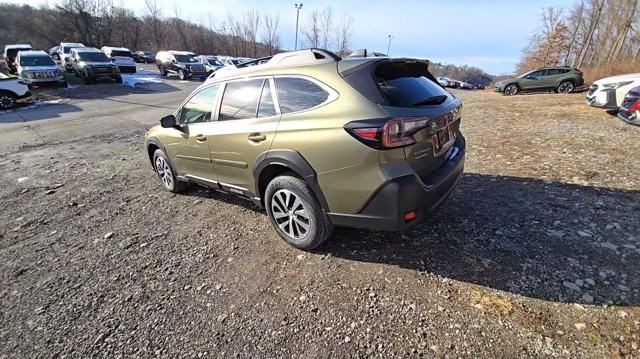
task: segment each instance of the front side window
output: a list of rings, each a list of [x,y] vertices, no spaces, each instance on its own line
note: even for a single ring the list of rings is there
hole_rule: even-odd
[[[239,81],[227,83],[224,93],[219,118],[220,121],[254,118],[256,117],[258,101],[264,81],[263,79],[257,79],[255,80]]]
[[[219,85],[215,85],[210,87],[209,87],[202,90],[192,97],[184,106],[181,110],[178,117],[178,124],[191,124],[205,122],[211,120],[211,115],[217,96]]]
[[[321,104],[327,100],[330,94],[320,86],[309,80],[291,77],[289,78],[276,78],[276,84],[277,92],[281,113],[286,114],[310,109]]]

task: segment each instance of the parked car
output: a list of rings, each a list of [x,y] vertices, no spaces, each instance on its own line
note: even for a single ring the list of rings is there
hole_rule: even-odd
[[[133,53],[134,59],[136,62],[141,63],[154,63],[155,59],[155,55],[152,52],[148,51],[137,51]]]
[[[197,61],[189,52],[179,51],[161,51],[156,54],[156,64],[162,76],[166,76],[170,74],[179,76],[178,77],[182,80],[193,77],[202,78],[207,78],[207,72],[205,66]]]
[[[239,65],[243,62],[242,61],[236,58],[231,57],[227,56],[217,56],[217,59],[225,66],[234,66]]]
[[[136,64],[133,58],[133,55],[129,49],[120,47],[113,47],[105,46],[100,49],[104,53],[117,65],[121,73],[136,73]]]
[[[594,82],[587,92],[586,103],[594,107],[602,108],[611,112],[612,113],[616,113],[619,109],[628,91],[635,87],[640,86],[640,73],[635,73],[608,77]]]
[[[198,62],[204,65],[207,72],[207,76],[209,76],[216,71],[225,66],[219,61],[218,61],[216,57],[211,55],[202,55],[194,58],[198,61]]]
[[[577,88],[584,85],[583,73],[578,69],[566,66],[557,66],[555,67],[549,67],[527,72],[515,78],[499,81],[494,86],[495,92],[501,92],[509,97],[525,91],[554,90],[557,93],[571,93]]]
[[[29,102],[31,98],[31,94],[28,87],[27,83],[20,79],[15,78],[11,78],[4,74],[0,73],[0,110],[7,110],[16,106],[16,104]]]
[[[449,80],[445,77],[437,77],[437,80],[440,85],[444,87],[448,87],[449,85]]]
[[[4,57],[5,64],[8,69],[9,73],[15,74],[17,70],[16,68],[15,61],[18,52],[32,50],[32,46],[28,44],[11,44],[5,46],[3,55]]]
[[[463,89],[473,89],[475,88],[472,84],[464,82],[461,81],[460,84],[460,88]]]
[[[326,50],[308,49],[277,54],[266,63],[225,72],[210,79],[192,93],[174,113],[161,119],[161,124],[150,129],[145,138],[146,153],[165,190],[179,192],[189,183],[197,183],[234,194],[264,206],[276,232],[291,245],[304,249],[315,248],[327,239],[335,226],[390,230],[404,230],[420,222],[450,194],[463,172],[465,153],[465,140],[460,131],[461,101],[441,87],[428,70],[429,62],[417,59],[379,57],[343,59]]]
[[[53,58],[43,51],[20,51],[17,55],[16,59],[17,73],[22,80],[30,86],[52,84],[67,86],[67,82],[63,73],[59,68],[53,59]]]
[[[640,126],[640,85],[629,90],[622,103],[620,109],[618,113],[618,117],[624,121],[631,124]]]
[[[59,51],[60,47],[58,46],[52,47],[54,48],[49,49],[49,55],[56,61],[60,61],[60,56]]]
[[[120,71],[117,65],[110,60],[103,52],[95,48],[85,47],[79,47],[71,49],[70,57],[74,73],[81,78],[84,84],[91,84],[95,83],[97,79],[105,78],[109,78],[119,83],[122,83],[122,79]]]
[[[59,46],[60,61],[63,65],[66,72],[73,72],[73,65],[71,61],[71,50],[74,48],[82,48],[86,46],[81,43],[71,43],[61,42]]]

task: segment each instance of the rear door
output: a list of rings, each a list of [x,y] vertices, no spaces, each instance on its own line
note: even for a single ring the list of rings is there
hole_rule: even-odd
[[[406,158],[418,175],[426,176],[442,165],[459,134],[461,101],[456,98],[440,86],[429,72],[427,64],[416,62],[405,62],[396,61],[379,64],[374,72],[375,77],[381,92],[386,101],[381,107],[393,118],[403,119],[410,126],[414,126],[417,130],[412,136],[416,142],[404,148]]]
[[[550,88],[557,87],[559,84],[561,76],[562,70],[560,69],[546,69],[545,72],[541,78],[541,86],[545,87],[546,88]]]
[[[254,189],[253,168],[256,159],[260,154],[269,150],[277,129],[280,118],[280,114],[277,108],[274,96],[274,85],[272,77],[263,77],[231,81],[226,83],[222,97],[217,120],[213,123],[214,129],[208,137],[211,148],[211,156],[221,186],[231,192],[249,195]]]

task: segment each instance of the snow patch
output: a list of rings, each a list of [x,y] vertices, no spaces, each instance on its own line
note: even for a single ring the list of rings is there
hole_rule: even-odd
[[[161,83],[163,82],[160,77],[160,73],[142,69],[137,71],[135,74],[122,74],[123,86],[134,87],[139,84],[156,83]]]

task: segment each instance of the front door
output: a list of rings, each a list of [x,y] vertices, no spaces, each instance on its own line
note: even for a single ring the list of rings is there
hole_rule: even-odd
[[[253,167],[257,158],[260,154],[269,150],[277,129],[280,117],[279,112],[276,108],[274,98],[274,85],[271,77],[228,82],[225,87],[217,120],[212,124],[216,127],[209,138],[211,149],[211,157],[216,170],[217,177],[222,187],[232,192],[249,195],[255,191],[253,175]]]
[[[168,129],[165,141],[167,150],[175,169],[179,176],[189,176],[216,182],[216,177],[210,155],[208,136],[212,130],[212,124],[211,119],[213,110],[217,100],[220,85],[214,85],[203,89],[193,95],[176,114],[177,127],[172,129]]]
[[[541,76],[543,75],[544,71],[545,70],[539,70],[531,73],[526,76],[519,81],[520,87],[523,90],[527,90],[539,88],[543,87],[541,84]]]

